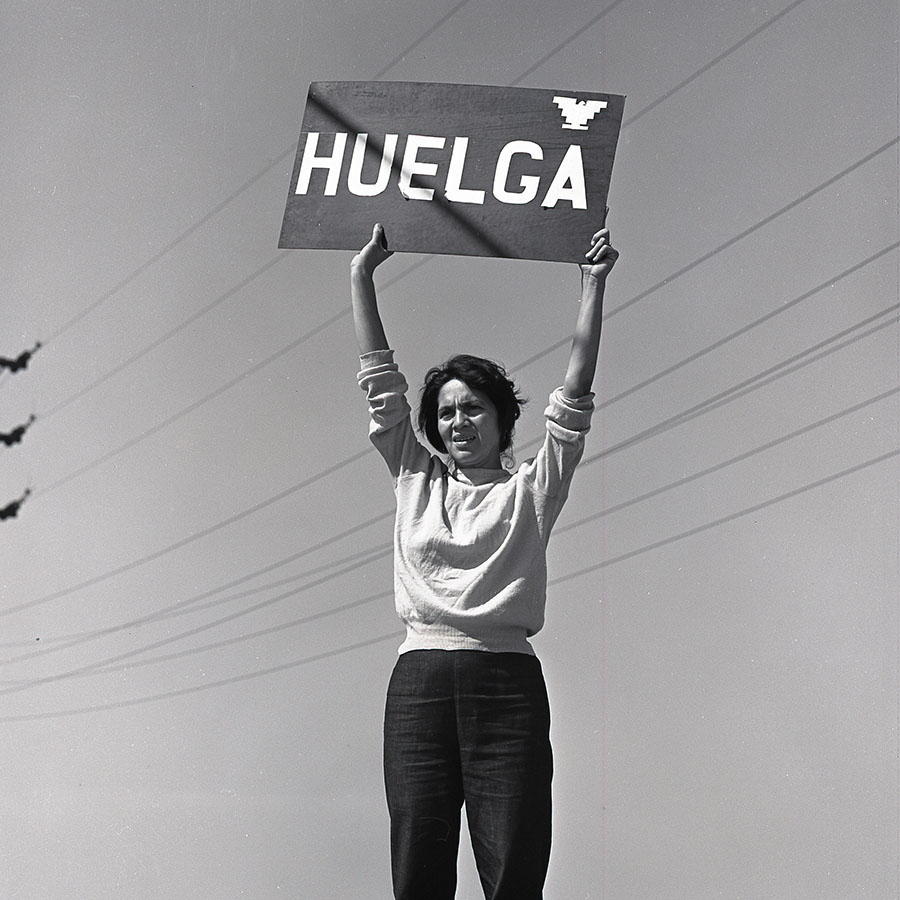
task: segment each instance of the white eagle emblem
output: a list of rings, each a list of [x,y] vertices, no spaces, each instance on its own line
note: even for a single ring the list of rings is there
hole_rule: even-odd
[[[588,124],[598,112],[607,107],[607,101],[589,100],[580,101],[573,97],[555,96],[552,100],[560,110],[565,120],[562,126],[563,129],[588,130]]]

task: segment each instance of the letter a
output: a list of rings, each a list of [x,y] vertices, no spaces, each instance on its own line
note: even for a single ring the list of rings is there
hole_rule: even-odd
[[[587,209],[587,203],[583,163],[580,145],[570,145],[553,179],[541,204],[542,208],[553,208],[559,200],[570,201],[574,209]]]

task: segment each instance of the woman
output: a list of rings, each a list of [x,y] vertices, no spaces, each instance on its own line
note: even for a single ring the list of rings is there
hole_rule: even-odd
[[[384,727],[385,782],[391,822],[392,873],[396,900],[450,900],[455,893],[461,806],[464,802],[477,866],[487,900],[540,900],[550,853],[552,755],[549,740],[549,708],[541,668],[528,639],[542,627],[546,592],[546,547],[551,529],[561,509],[590,424],[606,277],[617,259],[605,227],[593,236],[582,270],[582,299],[564,383],[552,393],[546,415],[546,438],[536,457],[510,473],[501,466],[523,401],[501,367],[480,357],[457,356],[427,372],[419,412],[419,428],[447,462],[429,452],[416,438],[405,396],[407,384],[393,359],[377,307],[373,274],[390,255],[382,226],[375,225],[371,239],[351,261],[351,296],[361,363],[359,383],[369,398],[371,439],[390,469],[397,503],[394,537],[395,602],[408,631],[389,684]]]

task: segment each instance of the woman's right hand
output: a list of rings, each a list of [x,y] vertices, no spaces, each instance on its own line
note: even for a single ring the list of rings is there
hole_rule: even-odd
[[[371,276],[377,267],[392,255],[393,251],[388,250],[386,237],[383,226],[379,223],[374,225],[371,239],[352,259],[350,268],[357,268]]]

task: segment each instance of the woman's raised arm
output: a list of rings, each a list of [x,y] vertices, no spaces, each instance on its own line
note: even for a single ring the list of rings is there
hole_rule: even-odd
[[[387,248],[387,243],[382,225],[376,223],[370,240],[351,260],[351,296],[354,325],[360,354],[389,348],[378,308],[373,276],[376,268],[393,254]]]
[[[582,283],[582,297],[564,383],[564,394],[572,400],[590,393],[597,365],[602,322],[603,300],[607,277],[619,255],[609,242],[609,229],[605,227],[592,236],[590,250],[584,255],[591,262],[581,265]]]

